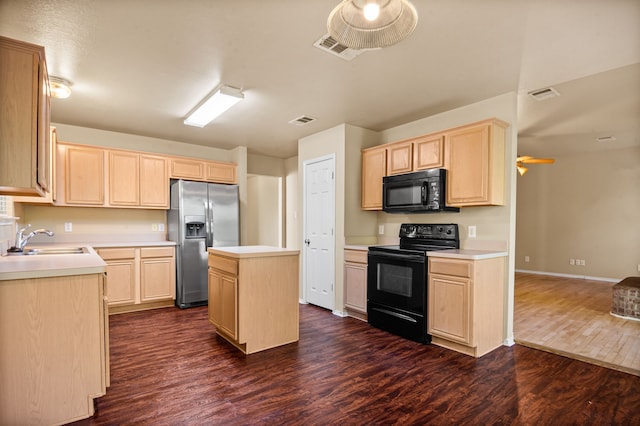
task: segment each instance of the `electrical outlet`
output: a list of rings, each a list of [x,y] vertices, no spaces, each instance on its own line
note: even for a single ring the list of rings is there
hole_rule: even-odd
[[[585,260],[584,259],[580,259],[579,262],[580,266],[585,266],[586,264]]]
[[[576,263],[575,259],[570,259],[569,262],[570,265],[575,265]]]
[[[380,235],[384,235],[384,225],[379,225],[378,230],[378,234]]]
[[[158,225],[155,223],[153,223],[152,226],[152,231],[154,232],[158,231]]]
[[[163,232],[165,231],[165,227],[164,223],[159,223],[158,226],[158,230],[159,232]]]
[[[70,222],[65,222],[64,225],[64,232],[72,232],[72,223]]]
[[[529,256],[525,256],[524,259],[524,260],[526,263],[530,262],[530,258]]]
[[[476,238],[476,226],[472,225],[468,227],[468,237],[471,238]]]

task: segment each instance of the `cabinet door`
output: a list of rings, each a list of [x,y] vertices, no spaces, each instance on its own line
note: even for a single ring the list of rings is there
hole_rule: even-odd
[[[100,249],[96,252],[107,264],[107,292],[108,306],[126,305],[135,303],[136,274],[136,269],[135,248],[114,248],[112,249]]]
[[[386,173],[386,150],[383,146],[367,149],[362,151],[361,205],[362,209],[367,210],[382,210],[382,180]]]
[[[428,330],[430,334],[468,345],[472,344],[470,301],[471,280],[464,278],[431,274],[429,278],[428,293]]]
[[[363,264],[347,262],[344,266],[345,299],[345,306],[352,309],[365,313],[367,312],[367,265]]]
[[[140,154],[140,169],[140,206],[147,207],[169,208],[169,181],[167,169],[167,160],[163,157]]]
[[[179,178],[197,180],[199,181],[204,180],[204,162],[195,160],[183,159],[171,159],[171,178],[181,179]]]
[[[209,320],[222,332],[235,340],[238,340],[237,313],[237,281],[236,277],[226,274],[221,273],[213,268],[209,268],[208,278],[209,282]]]
[[[159,247],[155,248],[140,248],[140,296],[141,302],[146,302],[160,300],[175,299],[175,259],[173,255],[174,249],[167,247]]]
[[[65,200],[67,204],[92,205],[104,205],[104,150],[97,148],[69,146],[66,147],[65,164]]]
[[[118,151],[109,151],[109,204],[115,206],[138,206],[140,197],[139,194],[139,182],[140,178],[139,161],[139,155],[135,153],[122,152]]]
[[[444,135],[437,135],[418,139],[413,141],[413,171],[434,168],[439,168],[444,167]]]
[[[387,175],[391,175],[412,172],[412,150],[413,146],[412,142],[405,142],[403,143],[398,143],[390,144],[387,148]]]
[[[0,38],[0,142],[0,194],[15,195],[30,195],[43,196],[48,185],[47,148],[49,141],[49,111],[48,80],[43,47],[3,37]]]
[[[206,174],[206,180],[211,182],[222,183],[237,183],[236,172],[236,165],[228,163],[206,162],[205,164]]]
[[[504,148],[505,132],[502,126],[492,123],[484,123],[463,128],[445,135],[447,173],[447,203],[452,206],[499,205],[504,204]]]

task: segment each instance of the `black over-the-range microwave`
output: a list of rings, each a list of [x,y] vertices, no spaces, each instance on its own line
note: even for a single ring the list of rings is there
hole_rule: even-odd
[[[428,169],[415,172],[383,177],[383,211],[390,213],[419,213],[450,212],[459,212],[459,208],[445,206],[446,194],[446,169]]]

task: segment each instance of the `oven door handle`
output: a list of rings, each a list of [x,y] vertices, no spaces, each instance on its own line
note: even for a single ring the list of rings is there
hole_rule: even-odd
[[[378,262],[383,261],[386,259],[390,259],[406,261],[411,261],[423,263],[425,262],[426,256],[417,254],[411,254],[389,253],[385,253],[377,252],[373,255],[370,251],[368,256],[374,256]],[[373,263],[370,259],[367,263]]]
[[[409,316],[392,311],[386,309],[378,308],[373,308],[373,310],[399,318],[403,320],[408,321],[415,323],[417,323],[417,320]]]

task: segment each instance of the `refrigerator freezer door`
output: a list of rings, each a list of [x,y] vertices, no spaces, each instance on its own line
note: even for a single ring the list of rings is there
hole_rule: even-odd
[[[182,308],[192,306],[199,304],[206,304],[208,297],[207,272],[207,254],[205,241],[204,237],[199,239],[191,239],[185,240],[182,246],[182,261],[180,266],[181,284],[177,288],[177,292],[176,297],[178,306]]]

